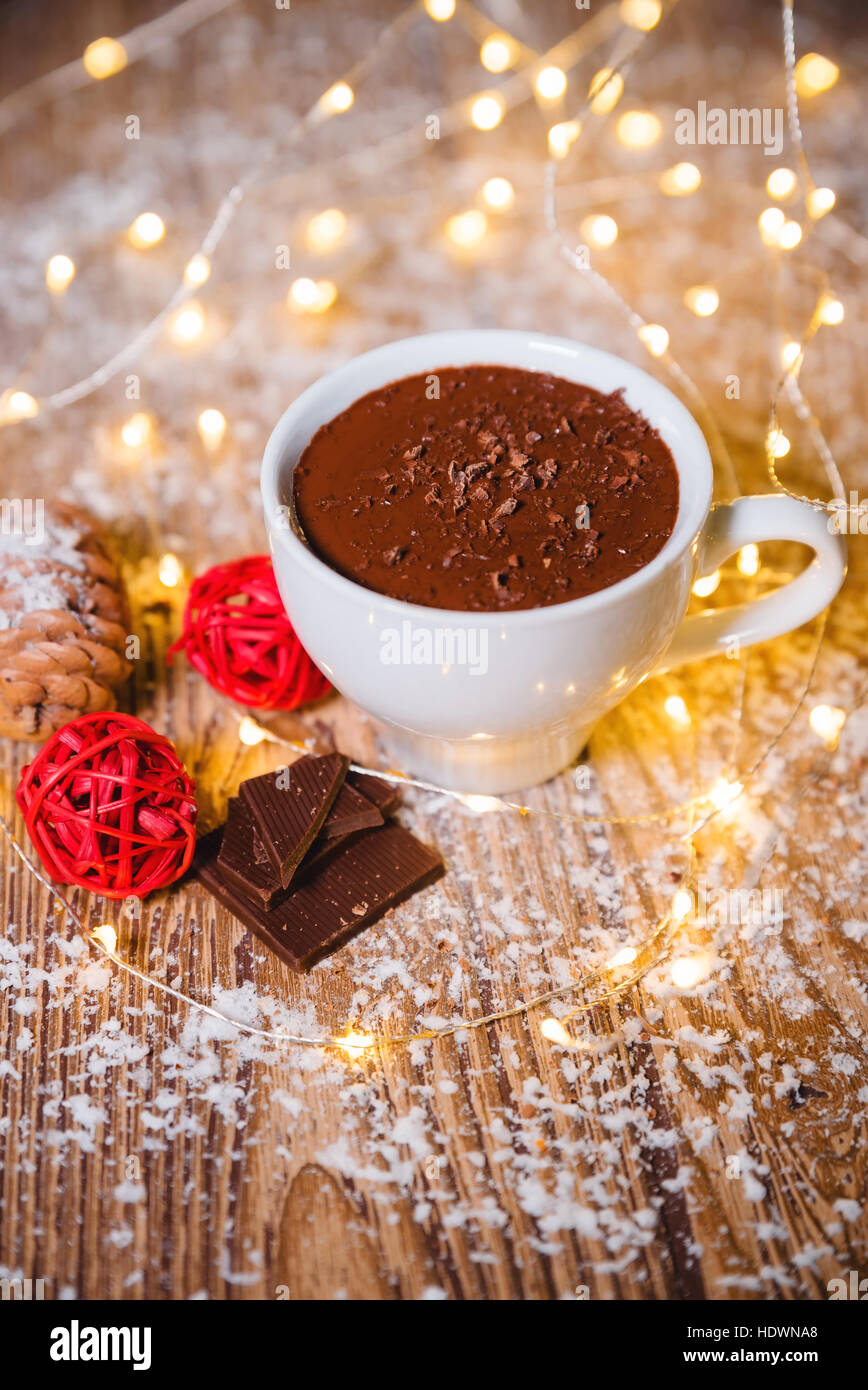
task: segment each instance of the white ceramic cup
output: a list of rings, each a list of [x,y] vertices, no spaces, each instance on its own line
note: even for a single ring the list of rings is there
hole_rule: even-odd
[[[825,515],[783,495],[749,496],[711,507],[713,469],[705,439],[689,411],[660,383],[627,361],[569,340],[519,331],[455,330],[400,340],[353,359],[312,384],[283,414],[267,443],[262,468],[262,494],[275,572],[286,610],[305,648],[339,691],[382,723],[390,756],[398,766],[439,785],[468,792],[495,793],[522,788],[549,779],[578,756],[597,720],[651,673],[776,637],[812,619],[834,598],[845,576],[844,539],[829,532]],[[624,387],[625,402],[648,418],[670,449],[679,474],[680,498],[675,528],[660,552],[639,571],[604,590],[563,603],[517,612],[469,613],[425,607],[375,593],[335,572],[312,552],[297,527],[291,502],[294,467],[316,430],[365,394],[404,376],[469,364],[495,364],[551,373],[605,392]],[[775,539],[803,542],[815,551],[804,572],[779,590],[746,603],[684,617],[693,583],[746,544]]]

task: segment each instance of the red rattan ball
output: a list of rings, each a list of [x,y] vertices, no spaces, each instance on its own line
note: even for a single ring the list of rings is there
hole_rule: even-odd
[[[330,685],[303,648],[287,616],[277,586],[269,556],[253,556],[213,567],[193,581],[185,610],[183,632],[168,653],[169,662],[177,650],[183,649],[192,665],[220,692],[247,707],[261,709],[292,709],[319,698],[330,690]]]
[[[71,721],[56,732],[22,773],[16,794],[29,834],[49,875],[57,881],[77,885],[111,898],[141,897],[172,882],[188,868],[194,851],[196,808],[193,783],[170,741],[136,718],[116,713],[91,713]]]

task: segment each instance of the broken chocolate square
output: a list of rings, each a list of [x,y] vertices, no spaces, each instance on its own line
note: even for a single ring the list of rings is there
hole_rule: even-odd
[[[347,780],[341,787],[335,800],[323,824],[318,838],[326,841],[362,829],[373,828],[383,823],[383,814],[374,802],[359,789]]]
[[[270,862],[256,828],[256,822],[248,807],[239,796],[229,800],[227,819],[218,856],[219,867],[225,878],[239,889],[257,900],[266,908],[273,906],[285,893],[278,874]]]
[[[380,778],[368,773],[360,773],[351,770],[347,775],[347,781],[376,806],[384,819],[393,813],[400,801],[400,795],[396,784],[385,781]]]
[[[394,822],[351,838],[312,878],[293,888],[283,902],[269,910],[255,903],[222,876],[218,855],[221,831],[204,837],[197,848],[196,875],[214,896],[292,969],[301,972],[416,891],[434,881],[444,870],[439,856]]]
[[[297,760],[288,770],[287,785],[281,785],[279,774],[271,773],[241,783],[240,794],[253,816],[265,851],[284,888],[288,887],[295,871],[319,832],[342,786],[350,761],[341,754],[332,753],[322,756],[308,755]]]

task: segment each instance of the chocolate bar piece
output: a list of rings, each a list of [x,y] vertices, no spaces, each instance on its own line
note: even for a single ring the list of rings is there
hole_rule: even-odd
[[[400,801],[400,794],[396,784],[387,782],[370,774],[360,773],[350,771],[347,775],[347,780],[351,784],[378,808],[384,820],[397,809]]]
[[[215,897],[292,969],[301,973],[400,902],[441,875],[444,869],[439,856],[394,822],[352,838],[351,842],[341,846],[330,860],[307,882],[293,888],[285,900],[269,910],[253,902],[223,877],[218,860],[219,832],[203,837],[197,849],[196,875]]]
[[[224,835],[218,858],[221,871],[226,879],[268,909],[284,898],[288,890],[284,888],[266,853],[253,816],[245,802],[239,797],[230,798]],[[382,824],[383,818],[379,810],[360,792],[344,782],[319,834],[293,874],[293,882],[307,878],[351,835]]]
[[[276,773],[269,773],[242,783],[238,791],[253,816],[265,852],[283,887],[288,887],[296,869],[321,829],[344,781],[350,760],[340,754],[332,753],[322,756],[308,755],[297,760],[288,770],[288,786],[279,786]]]
[[[239,796],[229,799],[226,823],[218,857],[220,869],[226,879],[268,909],[287,894],[269,860],[257,831],[256,823],[248,807]]]
[[[330,840],[358,830],[375,827],[383,823],[383,815],[375,803],[346,780],[341,787],[333,805],[326,818],[319,836],[320,840]]]
[[[342,835],[334,836],[330,839],[324,839],[322,831],[296,871],[289,892],[297,885],[305,882],[333,857],[337,851],[363,835],[366,830],[355,830]]]
[[[294,885],[307,879],[348,840],[362,833],[362,829],[353,829],[326,839],[324,830],[319,834],[295,871],[289,888],[284,888],[277,873],[267,857],[253,816],[240,797],[229,799],[227,820],[218,858],[220,870],[227,881],[231,882],[242,892],[269,910],[283,900]],[[375,824],[383,824],[378,811]]]
[[[395,786],[370,775],[350,771],[322,831],[313,844],[298,869],[295,881],[300,882],[308,878],[331,857],[337,848],[358,837],[362,830],[370,825],[370,811],[365,813],[365,827],[350,828],[351,823],[348,816],[340,825],[340,832],[327,837],[330,821],[350,783],[367,804],[378,814],[374,824],[380,824],[399,806],[400,798]]]

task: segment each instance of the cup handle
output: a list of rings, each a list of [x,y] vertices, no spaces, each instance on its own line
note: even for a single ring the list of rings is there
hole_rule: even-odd
[[[685,618],[655,670],[655,674],[690,662],[770,639],[793,630],[818,615],[838,593],[846,573],[846,546],[842,536],[829,530],[829,515],[787,496],[770,494],[744,497],[712,507],[699,541],[696,579],[712,573],[729,557],[746,544],[772,540],[789,540],[806,544],[814,550],[814,558],[805,571],[775,592],[747,602]]]

